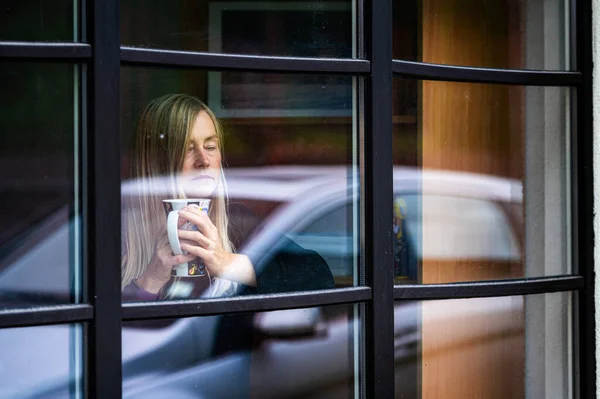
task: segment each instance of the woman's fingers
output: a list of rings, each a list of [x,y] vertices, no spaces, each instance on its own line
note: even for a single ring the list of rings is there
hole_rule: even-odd
[[[187,244],[193,243],[198,244],[202,247],[206,249],[214,249],[214,241],[211,240],[199,231],[195,231],[179,230],[178,233],[180,240],[188,240]]]
[[[197,256],[193,254],[189,253],[190,254],[180,255],[176,255],[172,257],[173,267],[175,267],[179,265],[180,264],[189,262],[194,260]]]
[[[181,248],[190,254],[194,255],[194,257],[199,257],[205,261],[209,259],[211,255],[211,251],[205,249],[198,246],[192,245],[185,243],[181,243]]]
[[[159,239],[157,242],[156,249],[156,253],[163,256],[168,255],[172,255],[172,250],[169,242],[168,239],[164,238],[165,239]]]
[[[212,222],[206,212],[191,208],[186,208],[178,212],[181,217],[195,225],[207,236],[213,238],[217,235],[217,230]]]
[[[177,228],[181,228],[183,225],[187,223],[187,220],[180,216],[178,219],[177,224]]]
[[[186,254],[174,255],[168,240],[164,241],[159,241],[159,245],[157,245],[156,253],[159,258],[165,266],[171,267],[171,265],[176,265],[190,261],[197,257],[194,255]]]

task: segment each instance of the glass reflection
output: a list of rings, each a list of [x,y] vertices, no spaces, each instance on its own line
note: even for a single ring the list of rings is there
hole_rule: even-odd
[[[353,13],[353,2],[348,0],[336,1],[315,0],[298,2],[284,2],[275,0],[253,1],[182,1],[175,4],[164,0],[145,1],[142,8],[137,0],[121,0],[121,39],[123,44],[133,46],[218,53],[229,53],[255,55],[288,56],[326,58],[354,58],[355,47]]]
[[[567,274],[571,272],[570,213],[570,120],[569,116],[570,90],[556,87],[528,87],[446,82],[418,81],[394,79],[394,182],[395,282],[437,283],[517,278]]]
[[[0,329],[0,387],[0,398],[67,398],[78,399],[83,397],[82,388],[82,368],[83,362],[82,329],[80,325],[57,325],[51,326]]]
[[[147,300],[208,297],[324,289],[357,284],[356,190],[355,135],[352,119],[353,99],[351,78],[332,76],[308,77],[293,75],[198,72],[162,71],[126,68],[122,77],[125,110],[122,128],[126,157],[123,164],[129,171],[123,183],[123,241],[122,284],[124,300]],[[195,95],[178,93],[190,89]]]
[[[570,9],[568,1],[560,0],[534,1],[496,0],[479,1],[465,0],[395,0],[393,6],[394,33],[393,50],[393,58],[442,64],[497,68],[552,70],[571,70],[569,53]]]
[[[75,302],[80,300],[81,288],[80,267],[80,220],[78,200],[78,129],[79,123],[78,104],[77,67],[72,65],[41,63],[1,62],[0,79],[5,94],[0,101],[0,210],[0,307],[34,306]]]
[[[427,301],[421,302],[395,302],[395,398],[503,398],[516,398],[571,397],[573,380],[571,375],[573,354],[570,348],[572,323],[570,292],[527,296]]]
[[[224,398],[353,398],[358,390],[359,377],[357,373],[361,346],[359,305],[342,305],[260,313],[182,319],[162,321],[128,322],[123,325],[123,397],[128,398],[155,398],[166,397],[215,399]]]

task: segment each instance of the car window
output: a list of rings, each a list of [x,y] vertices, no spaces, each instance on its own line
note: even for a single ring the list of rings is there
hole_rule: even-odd
[[[499,203],[484,199],[435,195],[420,196],[414,195],[405,195],[401,197],[406,203],[406,224],[407,234],[419,258],[478,260],[482,259],[514,261],[521,257],[518,243],[510,224],[510,220]]]
[[[519,261],[521,256],[517,239],[511,226],[511,220],[504,210],[520,208],[520,204],[513,204],[509,207],[503,207],[499,203],[485,199],[437,195],[396,195],[394,201],[394,274],[396,283],[417,280],[418,260],[431,259]],[[337,284],[343,284],[345,280],[352,275],[352,240],[350,224],[352,211],[351,204],[347,203],[322,215],[293,235],[292,239],[304,248],[316,251],[325,259],[331,269]]]
[[[338,207],[329,212],[321,216],[301,230],[300,234],[303,235],[339,236],[346,236],[351,232],[350,227],[352,212],[351,204],[346,203],[344,206]]]
[[[289,237],[304,248],[315,251],[324,258],[330,268],[337,286],[351,286],[353,273],[353,260],[354,254],[352,242],[352,203],[345,203],[345,204],[323,214],[297,232],[293,234]]]

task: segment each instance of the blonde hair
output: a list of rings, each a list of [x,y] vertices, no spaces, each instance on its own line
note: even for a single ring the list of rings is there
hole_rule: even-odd
[[[136,131],[130,148],[131,178],[135,180],[135,195],[126,195],[124,206],[123,234],[124,252],[121,263],[122,279],[122,289],[142,275],[154,254],[158,233],[165,228],[165,215],[162,200],[170,198],[185,198],[185,194],[177,181],[177,175],[181,172],[192,126],[200,112],[206,112],[213,121],[222,152],[223,134],[221,125],[211,110],[200,100],[192,96],[181,94],[169,94],[156,99],[149,103],[140,115]],[[231,252],[234,250],[228,236],[228,218],[226,206],[227,194],[225,177],[221,166],[220,178],[209,211],[209,216],[217,228],[223,249]],[[211,285],[206,296],[220,296],[232,294],[237,290],[237,283],[225,279],[213,278],[209,275]],[[175,288],[179,282],[176,278],[171,288]]]

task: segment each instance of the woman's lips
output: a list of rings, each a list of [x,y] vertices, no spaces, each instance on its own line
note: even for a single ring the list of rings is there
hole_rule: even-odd
[[[194,178],[190,180],[195,181],[203,181],[208,179],[212,181],[214,181],[214,178],[210,176],[206,175],[203,175],[195,177]]]

